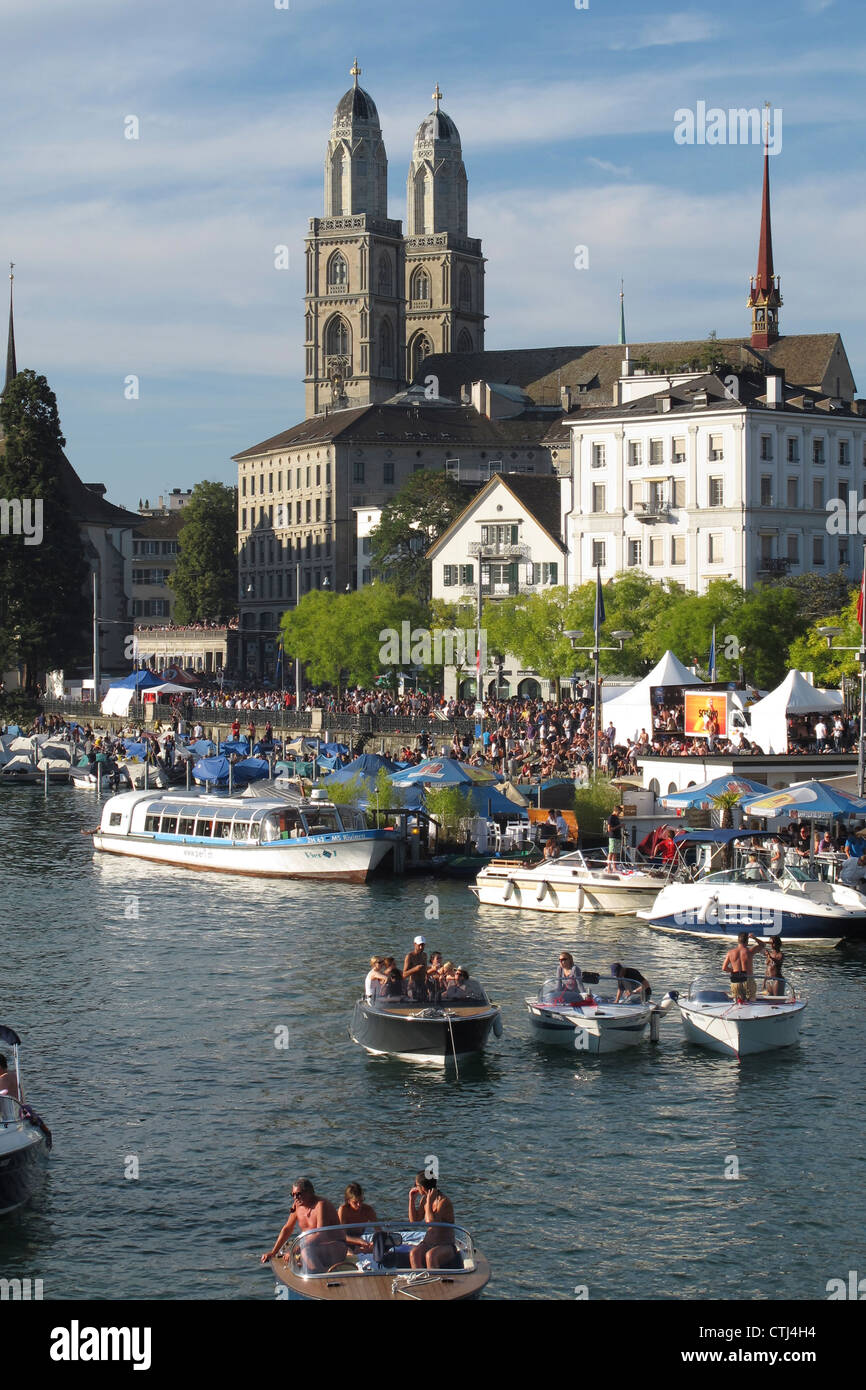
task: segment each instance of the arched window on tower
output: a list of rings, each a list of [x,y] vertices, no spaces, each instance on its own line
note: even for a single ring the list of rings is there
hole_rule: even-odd
[[[410,300],[412,304],[427,303],[430,299],[430,279],[426,271],[419,267],[413,273],[411,281]]]
[[[331,164],[331,203],[330,216],[341,216],[343,212],[343,175],[344,153],[342,146],[337,146],[332,155]]]
[[[378,279],[378,294],[381,296],[391,296],[393,292],[393,279],[391,262],[390,258],[387,254],[383,254],[380,258],[379,262]]]
[[[386,318],[381,321],[379,333],[379,364],[381,376],[392,376],[394,369],[394,335],[391,321]]]
[[[464,309],[471,309],[472,305],[472,286],[470,273],[467,266],[463,266],[460,273],[459,282],[459,306]]]
[[[410,360],[413,379],[417,375],[424,360],[432,354],[433,349],[430,341],[426,334],[420,332],[412,341],[410,349]]]
[[[351,337],[349,327],[345,320],[337,314],[330,321],[327,328],[325,338],[325,351],[327,359],[336,358],[344,359],[348,370],[350,366],[351,352]]]
[[[416,235],[422,235],[426,230],[425,215],[426,171],[423,166],[416,172],[414,184],[414,231]]]
[[[348,265],[342,254],[338,250],[331,257],[328,263],[327,276],[328,291],[346,291],[348,287]]]
[[[462,329],[457,340],[456,351],[462,353],[470,353],[474,351],[471,335],[466,329]]]

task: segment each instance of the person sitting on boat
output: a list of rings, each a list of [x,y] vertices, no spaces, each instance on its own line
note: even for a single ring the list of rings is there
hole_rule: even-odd
[[[403,978],[406,983],[408,996],[417,1002],[425,1002],[427,997],[426,982],[428,963],[425,949],[426,941],[422,935],[417,935],[414,939],[413,950],[405,956],[403,971]]]
[[[372,1243],[363,1239],[363,1233],[377,1218],[375,1209],[364,1201],[363,1189],[359,1183],[353,1182],[346,1187],[344,1196],[345,1200],[338,1210],[339,1223],[346,1228],[346,1241],[349,1246],[364,1251],[372,1251]]]
[[[423,1184],[427,1176],[426,1171],[418,1171],[413,1187],[409,1191],[408,1219],[411,1223],[423,1221],[427,1198],[427,1191]]]
[[[430,956],[430,962],[428,966],[425,985],[427,994],[428,1002],[437,1002],[443,987],[442,981],[443,959],[441,951],[433,951]]]
[[[463,968],[458,968],[453,978],[443,993],[442,998],[444,1002],[466,1000],[478,997],[478,987],[470,979],[469,972]]]
[[[578,1002],[583,994],[582,974],[579,968],[575,965],[573,957],[569,952],[564,951],[560,954],[556,977],[557,991],[557,999],[564,1003]]]
[[[365,977],[364,986],[364,994],[368,1003],[373,1003],[378,995],[382,976],[383,957],[370,957],[370,969]]]
[[[757,937],[753,938],[756,944],[752,947],[748,945],[751,932],[740,932],[737,938],[737,945],[728,952],[723,962],[722,970],[732,976],[730,985],[732,997],[736,1002],[743,1003],[750,1002],[756,998],[757,986],[753,976],[753,957],[764,945]]]
[[[842,884],[860,890],[866,879],[866,851],[856,858],[850,857],[842,868],[839,879]]]
[[[278,1256],[296,1225],[301,1232],[321,1230],[321,1234],[311,1236],[302,1245],[301,1258],[305,1272],[316,1273],[326,1272],[331,1266],[344,1260],[346,1252],[346,1238],[338,1233],[320,1228],[340,1226],[338,1212],[332,1203],[316,1194],[312,1182],[306,1177],[292,1183],[292,1209],[271,1250],[261,1255],[262,1264]]]
[[[619,1003],[623,998],[627,999],[636,994],[640,996],[642,1002],[646,1002],[650,999],[652,992],[650,984],[636,968],[623,967],[621,963],[614,963],[611,968],[611,975],[617,979],[618,985],[616,997],[614,1002]]]
[[[0,1053],[0,1094],[5,1094],[10,1096],[14,1099],[20,1101],[20,1097],[17,1077],[16,1073],[8,1071],[8,1063],[5,1054]]]
[[[395,965],[387,970],[385,979],[380,988],[378,997],[380,1001],[392,1001],[401,999],[404,994],[404,983],[401,971]]]
[[[547,839],[544,845],[543,855],[543,859],[548,860],[553,860],[560,857],[560,850],[558,842],[556,838],[552,837]]]
[[[769,946],[764,945],[765,962],[764,993],[773,996],[781,996],[784,990],[783,977],[783,968],[784,956],[782,950],[782,942],[780,936],[774,936],[770,939]]]
[[[420,1181],[426,1195],[423,1219],[429,1228],[422,1241],[410,1251],[410,1267],[416,1270],[450,1268],[457,1268],[457,1254],[451,1231],[445,1228],[454,1226],[454,1210],[450,1199],[438,1189],[438,1179],[425,1177]]]
[[[758,857],[755,853],[749,853],[743,876],[746,881],[753,882],[763,882],[767,880],[767,874]]]

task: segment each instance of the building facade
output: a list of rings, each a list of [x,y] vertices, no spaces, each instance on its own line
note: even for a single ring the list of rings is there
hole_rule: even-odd
[[[156,507],[151,508],[148,501],[139,504],[140,523],[135,529],[133,538],[132,609],[134,620],[145,622],[150,619],[174,620],[175,595],[170,585],[170,578],[176,566],[179,552],[179,534],[186,520],[184,509],[192,495],[191,491],[174,490],[165,497],[160,496]]]

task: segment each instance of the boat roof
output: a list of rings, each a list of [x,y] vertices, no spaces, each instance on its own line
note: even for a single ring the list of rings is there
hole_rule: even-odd
[[[691,843],[712,843],[727,844],[738,839],[761,838],[767,838],[768,830],[717,829],[700,829],[677,832],[674,837],[678,844]]]

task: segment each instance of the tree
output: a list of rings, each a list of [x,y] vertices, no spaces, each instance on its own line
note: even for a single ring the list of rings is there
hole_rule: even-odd
[[[420,639],[412,634],[429,634],[429,609],[411,595],[399,593],[393,585],[375,583],[354,592],[338,595],[315,590],[307,594],[296,607],[283,614],[282,629],[284,650],[306,664],[313,682],[340,685],[343,674],[353,684],[371,687],[382,674],[392,674],[402,666],[413,664],[413,648]]]
[[[0,496],[6,505],[8,534],[0,535],[0,669],[15,665],[21,667],[23,688],[32,696],[39,673],[80,661],[86,653],[89,605],[85,590],[88,568],[79,528],[69,517],[65,485],[69,467],[65,459],[56,399],[45,378],[27,369],[14,377],[0,402],[0,426],[5,437],[0,446]],[[20,506],[21,525],[17,525],[13,506]]]
[[[467,492],[443,471],[421,469],[411,475],[396,495],[383,508],[379,525],[371,534],[373,570],[402,592],[410,593],[423,602],[429,601],[431,590],[431,566],[425,555],[430,546],[452,523],[464,509],[468,500]]]
[[[185,509],[185,522],[179,534],[179,553],[176,567],[168,583],[176,595],[175,620],[180,623],[203,621],[225,622],[237,614],[237,489],[218,482],[203,481],[197,484]]]
[[[852,586],[845,571],[841,569],[833,573],[824,575],[813,572],[784,576],[776,581],[771,581],[770,586],[788,589],[796,593],[800,618],[807,624],[816,623],[829,623],[830,619],[827,615],[837,614],[848,605],[852,592],[857,592],[857,586]]]
[[[855,677],[859,670],[856,650],[841,650],[845,648],[859,648],[861,641],[861,630],[856,618],[857,598],[857,589],[851,592],[847,604],[838,611],[824,614],[790,645],[789,663],[794,669],[812,671],[818,686],[838,686],[843,676],[850,678]],[[818,626],[837,626],[843,630],[833,637],[834,648],[828,648],[827,639],[818,632]]]

